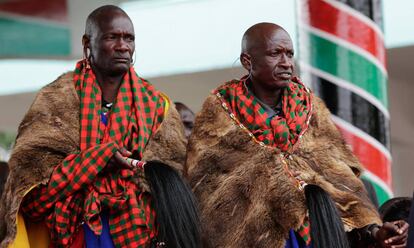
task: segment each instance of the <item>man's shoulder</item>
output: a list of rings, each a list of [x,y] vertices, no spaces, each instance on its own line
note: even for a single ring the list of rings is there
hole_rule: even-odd
[[[330,115],[329,109],[327,108],[325,103],[323,99],[316,95],[312,92],[312,99],[313,99],[312,103],[314,111],[320,114],[326,115]]]
[[[237,79],[233,79],[223,83],[211,91],[209,95],[205,98],[202,108],[201,112],[207,111],[212,109],[216,109],[218,105],[222,105],[220,99],[219,101],[219,97],[222,98],[227,98],[227,96],[231,90],[235,89],[236,85],[237,84],[241,82],[241,81]]]
[[[145,78],[141,77],[137,75],[139,88],[140,87],[143,87],[144,91],[141,93],[145,93],[144,92],[152,96],[159,96],[165,100],[169,100],[169,98],[166,94],[155,87],[150,81]]]
[[[46,112],[49,110],[55,110],[61,108],[66,108],[68,111],[69,107],[68,104],[74,105],[73,103],[77,102],[79,98],[77,94],[75,89],[75,85],[73,81],[74,72],[67,72],[58,77],[56,80],[44,86],[37,94],[29,110],[29,112],[35,113],[39,111],[42,112]]]
[[[44,86],[39,92],[39,94],[54,92],[66,92],[69,90],[74,89],[75,85],[73,81],[74,72],[70,71],[62,74],[57,79],[50,83]]]
[[[211,92],[214,94],[218,93],[217,92],[229,90],[234,89],[237,85],[241,83],[241,80],[236,79],[232,79],[232,80],[227,81],[221,84]]]
[[[151,82],[151,81],[138,75],[137,74],[138,82],[138,83],[142,85],[146,90],[150,90],[156,92],[160,92]]]

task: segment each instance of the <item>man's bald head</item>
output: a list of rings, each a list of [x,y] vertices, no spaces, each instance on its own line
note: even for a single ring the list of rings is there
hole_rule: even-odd
[[[276,24],[272,23],[262,22],[264,23],[259,23],[252,26],[244,33],[242,40],[242,47],[241,52],[244,53],[250,53],[254,52],[254,50],[266,40],[270,38],[274,33],[279,32],[284,32],[288,34],[282,27]]]
[[[117,6],[113,5],[105,5],[96,9],[89,14],[86,21],[85,29],[85,33],[88,37],[92,37],[99,28],[100,21],[101,22],[105,22],[112,18],[116,15],[122,15],[130,19],[126,12]]]

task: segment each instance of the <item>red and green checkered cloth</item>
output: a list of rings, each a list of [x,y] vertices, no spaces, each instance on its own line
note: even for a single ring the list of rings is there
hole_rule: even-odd
[[[308,217],[306,217],[303,222],[303,223],[297,231],[302,238],[306,245],[306,246],[310,246],[311,242],[310,226],[310,222]]]
[[[105,170],[106,164],[118,149],[123,147],[135,154],[135,159],[140,159],[147,142],[163,120],[165,108],[165,100],[151,84],[136,75],[133,66],[124,76],[115,102],[111,110],[107,127],[100,120],[102,98],[101,91],[93,71],[87,67],[80,60],[76,67],[74,79],[75,86],[80,98],[80,153],[68,155],[61,164],[56,166],[47,185],[41,185],[33,189],[25,198],[22,204],[22,211],[32,219],[45,219],[50,231],[53,246],[66,247],[72,243],[75,234],[84,222],[98,235],[102,232],[100,213],[103,209],[109,212],[109,221],[111,237],[117,247],[145,247],[156,234],[155,213],[152,207],[150,195],[141,191],[134,182],[136,176],[132,170],[121,168],[115,171]]]
[[[310,111],[311,95],[305,90],[305,86],[300,82],[298,78],[293,78],[292,82],[284,90],[282,96],[282,109],[283,115],[278,115],[270,118],[266,112],[265,109],[249,91],[246,87],[248,82],[245,77],[240,80],[234,80],[227,83],[215,90],[214,94],[220,93],[222,98],[233,113],[243,125],[247,127],[249,131],[253,133],[257,140],[269,146],[277,147],[282,151],[287,151],[295,144],[298,139],[299,135],[306,124],[307,117]]]
[[[265,109],[247,88],[248,81],[246,76],[239,80],[232,80],[212,92],[215,94],[219,93],[222,97],[221,98],[235,116],[255,137],[258,141],[270,146],[277,148],[284,152],[289,151],[298,140],[300,133],[307,125],[306,121],[311,109],[311,93],[308,92],[302,82],[297,77],[293,78],[289,86],[284,88],[281,98],[282,104],[282,114],[269,118],[268,114]],[[310,229],[309,222],[306,217],[304,222],[298,231],[308,246],[311,242],[310,235]]]

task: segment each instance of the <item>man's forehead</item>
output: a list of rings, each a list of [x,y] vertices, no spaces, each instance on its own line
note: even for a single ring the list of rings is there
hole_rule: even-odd
[[[273,47],[281,47],[291,49],[293,49],[293,44],[291,39],[287,32],[283,30],[280,30],[273,33],[273,34],[267,37],[267,44],[272,46]]]
[[[282,29],[278,29],[280,30],[274,30],[271,32],[265,32],[258,36],[256,38],[251,46],[251,50],[258,52],[263,52],[276,49],[282,49],[293,50],[293,45],[289,35]]]
[[[132,22],[128,16],[122,13],[119,13],[119,14],[107,16],[104,18],[98,20],[96,28],[99,33],[116,32],[125,32],[134,33],[134,30]]]

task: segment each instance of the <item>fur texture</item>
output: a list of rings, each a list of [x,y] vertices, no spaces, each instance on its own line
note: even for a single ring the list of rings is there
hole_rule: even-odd
[[[44,87],[38,94],[19,127],[15,146],[9,161],[10,173],[6,183],[0,206],[0,235],[1,247],[5,247],[15,239],[16,233],[16,219],[20,204],[25,194],[35,185],[47,183],[53,170],[54,166],[58,165],[68,154],[79,151],[79,99],[73,84],[73,72],[62,75],[54,82]],[[143,155],[143,160],[159,160],[174,167],[177,171],[182,171],[185,158],[186,142],[184,136],[184,130],[177,111],[171,105],[163,122],[157,131],[149,141]],[[149,187],[141,174],[138,181],[143,189],[149,191]]]
[[[206,247],[284,247],[290,228],[299,228],[306,214],[305,194],[295,186],[292,179],[282,167],[277,148],[263,147],[253,141],[245,131],[238,127],[223,109],[216,95],[210,95],[205,102],[202,110],[197,117],[194,129],[188,145],[186,172],[200,205],[201,220],[203,225]],[[357,178],[363,169],[330,119],[330,113],[319,98],[314,97],[314,113],[312,117],[310,127],[300,141],[299,147],[287,162],[291,171],[300,171],[302,179],[309,183],[319,185],[332,196],[340,213],[346,232],[373,223],[381,223],[377,213],[369,201],[361,181]]]

